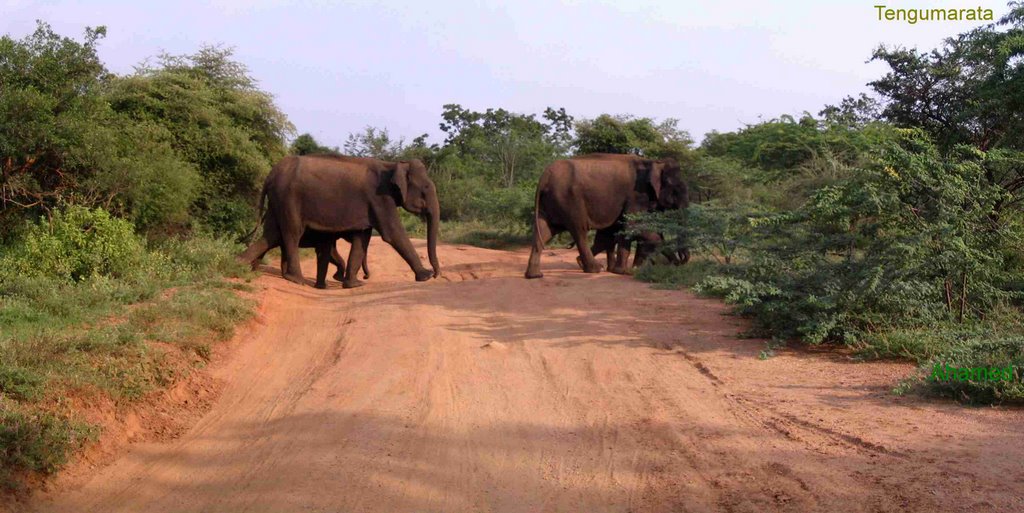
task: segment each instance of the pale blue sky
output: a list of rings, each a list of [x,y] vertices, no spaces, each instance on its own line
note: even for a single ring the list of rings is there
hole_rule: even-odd
[[[518,112],[539,113],[547,106],[564,107],[575,117],[593,117],[604,112],[677,119],[699,141],[709,129],[732,130],[763,117],[818,111],[826,104],[866,90],[866,83],[884,73],[885,65],[865,62],[878,43],[931,48],[943,38],[981,24],[969,22],[878,22],[877,0],[807,1],[649,1],[517,0],[505,2],[367,2],[191,1],[159,2],[0,0],[0,32],[20,37],[34,29],[36,18],[49,22],[59,33],[80,37],[85,26],[107,25],[108,34],[99,51],[111,71],[125,73],[145,58],[165,51],[176,54],[193,52],[203,42],[236,47],[236,58],[245,64],[302,133],[308,131],[324,143],[341,146],[347,134],[367,125],[389,128],[392,134],[409,139],[426,131],[434,143],[442,140],[438,127],[442,104],[455,103],[474,109],[501,107]],[[892,2],[892,7],[992,7],[997,18],[1007,10],[1005,1],[953,0],[919,2]]]

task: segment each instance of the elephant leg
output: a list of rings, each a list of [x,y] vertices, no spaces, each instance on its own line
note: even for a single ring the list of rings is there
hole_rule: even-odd
[[[622,235],[617,235],[615,238],[615,261],[613,266],[609,267],[609,271],[616,274],[627,274],[627,264],[629,259],[629,255],[631,251],[632,241],[631,239]]]
[[[364,255],[362,263],[363,277],[365,279],[369,279],[370,273],[368,267],[368,247],[371,237],[372,233],[364,238],[364,242],[363,246]]]
[[[588,230],[584,227],[580,225],[576,225],[571,228],[570,233],[575,241],[582,260],[583,271],[587,273],[599,273],[601,269],[589,247],[586,239]]]
[[[317,270],[315,288],[322,289],[327,289],[326,278],[329,264],[331,261],[331,253],[336,251],[334,242],[329,244],[323,244],[316,246],[317,266]]]
[[[330,262],[336,266],[337,270],[333,277],[337,281],[342,282],[344,281],[346,266],[345,260],[343,259],[338,251],[335,243],[331,248],[330,255]]]
[[[270,244],[265,237],[261,237],[255,241],[238,257],[238,261],[245,265],[249,265],[251,269],[255,270],[259,261],[271,248]]]
[[[594,243],[591,247],[591,253],[596,257],[602,253],[606,253],[607,259],[607,264],[606,269],[611,270],[615,265],[614,261],[615,239],[614,231],[609,229],[604,229],[596,231]],[[577,257],[577,263],[581,269],[584,269],[582,257]]]
[[[536,215],[534,225],[534,240],[532,245],[525,277],[528,279],[542,278],[544,274],[540,272],[540,255],[543,250],[545,245],[557,232],[552,229],[548,221],[539,215]]]
[[[639,240],[637,245],[636,256],[635,254],[633,265],[634,268],[638,267],[644,263],[651,254],[653,254],[654,250],[653,246],[648,242],[643,240]]]
[[[677,255],[678,253],[679,263],[676,265],[682,265],[687,263],[690,259],[690,252],[688,248],[683,248],[678,250]]]
[[[637,241],[637,250],[633,265],[634,268],[641,265],[650,257],[657,254],[658,250],[665,238],[660,234],[649,232],[642,233]]]
[[[276,221],[268,213],[268,218],[264,223],[263,233],[261,237],[248,246],[246,250],[238,257],[238,261],[245,265],[249,265],[253,271],[255,270],[259,262],[270,250],[280,246],[281,242],[280,233]]]
[[[296,230],[297,233],[283,233],[281,249],[282,251],[282,274],[285,279],[300,284],[306,284],[301,269],[299,243],[301,230]]]
[[[423,266],[421,261],[399,220],[396,214],[385,217],[378,228],[383,240],[391,245],[407,263],[414,272],[416,281],[425,281],[433,277],[433,271],[427,269]],[[360,241],[360,247],[361,257],[365,257],[365,250],[368,245],[368,241]],[[355,261],[356,269],[362,264],[362,258]],[[351,272],[353,263],[350,259],[349,266]]]
[[[359,266],[365,257],[365,250],[367,246],[365,240],[370,237],[371,230],[363,230],[352,236],[349,257],[343,287],[347,289],[359,287],[365,284],[357,278]]]

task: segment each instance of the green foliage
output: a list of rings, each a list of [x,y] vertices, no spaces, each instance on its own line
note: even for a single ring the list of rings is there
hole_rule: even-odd
[[[690,247],[694,254],[718,265],[693,271],[686,281],[699,292],[720,297],[755,319],[760,333],[812,343],[833,342],[851,344],[877,356],[911,356],[924,359],[950,347],[956,340],[928,334],[940,326],[965,328],[1020,300],[1022,224],[1017,216],[995,215],[1007,192],[987,179],[988,171],[1002,164],[1005,154],[962,147],[943,155],[923,131],[881,129],[875,122],[837,132],[834,123],[805,123],[819,134],[806,137],[821,143],[815,151],[832,157],[788,161],[779,173],[765,173],[764,161],[745,160],[731,148],[786,147],[772,142],[770,136],[789,142],[794,131],[749,128],[727,137],[712,137],[708,145],[719,144],[716,156],[703,155],[695,167],[702,203],[692,204],[689,211],[636,216],[637,228],[672,234],[677,245]],[[875,151],[857,150],[844,157],[856,167],[836,160],[832,148],[846,146],[857,149],[865,141]],[[671,271],[644,271],[640,276],[664,283],[679,279]]]
[[[296,155],[325,154],[340,153],[338,148],[332,148],[320,145],[312,135],[308,133],[303,133],[297,137],[291,144],[289,148],[289,154]]]
[[[925,387],[932,393],[969,403],[1024,403],[1024,378],[1021,374],[1024,370],[1024,339],[1020,335],[999,337],[984,337],[975,339],[953,346],[922,365],[920,370]],[[957,368],[997,368],[1004,369],[1008,367],[1012,370],[1012,379],[989,380],[975,379],[962,381],[953,379],[945,380],[932,378],[932,373],[936,368],[946,366]]]
[[[1002,288],[1010,270],[1004,267],[1005,255],[1013,250],[1019,236],[1012,225],[993,223],[991,215],[1001,192],[983,180],[983,154],[967,151],[955,160],[944,161],[922,133],[907,131],[872,165],[840,184],[821,188],[798,210],[750,220],[757,237],[750,250],[751,261],[736,271],[742,283],[750,284],[730,293],[742,296],[751,291],[776,289],[783,292],[759,297],[760,302],[748,300],[742,303],[772,331],[800,337],[812,343],[828,340],[854,342],[863,332],[935,322],[952,316],[974,318],[1011,296]]]
[[[133,121],[162,127],[176,153],[198,171],[198,179],[190,207],[191,214],[203,227],[218,235],[239,236],[247,233],[256,222],[253,205],[262,186],[262,179],[271,165],[285,155],[284,137],[294,129],[274,104],[270,95],[255,88],[255,83],[243,65],[231,60],[232,50],[206,46],[193,55],[159,57],[159,66],[139,68],[134,75],[112,79],[105,94],[113,109]]]
[[[969,145],[989,153],[996,150],[1015,155],[1016,166],[1001,166],[1000,172],[988,172],[986,179],[1001,186],[1011,195],[996,206],[1001,210],[1024,201],[1024,165],[1020,164],[1024,150],[1024,21],[1024,4],[1013,2],[1007,15],[996,24],[981,27],[955,37],[947,38],[940,47],[928,52],[899,47],[891,48],[883,46],[875,50],[872,59],[886,63],[891,71],[869,85],[886,101],[880,116],[898,126],[919,128],[927,132],[943,151],[951,151],[959,145]]]
[[[55,211],[52,218],[33,224],[26,230],[20,243],[4,250],[0,257],[0,280],[5,275],[36,276],[59,280],[79,281],[95,276],[124,277],[136,267],[147,264],[141,261],[145,254],[143,241],[135,234],[132,223],[112,217],[102,209],[91,210],[81,206],[71,206],[64,210]]]
[[[61,204],[101,207],[129,220],[146,233],[166,235],[199,228],[223,235],[245,234],[255,222],[252,206],[267,168],[285,153],[283,138],[293,129],[267,93],[258,90],[242,65],[230,59],[232,51],[208,46],[191,56],[160,56],[158,67],[143,67],[131,76],[121,77],[108,73],[95,53],[99,40],[106,34],[105,28],[87,29],[84,43],[57,35],[43,22],[33,34],[21,40],[0,37],[0,204],[0,237],[10,237],[26,218],[39,217]]]
[[[43,386],[45,381],[43,377],[33,371],[16,367],[6,367],[0,367],[0,394],[9,396],[16,400],[34,400],[40,398],[42,395]]]
[[[691,161],[691,146],[693,141],[688,133],[678,129],[678,119],[668,118],[658,124],[650,118],[639,118],[629,115],[613,115],[603,114],[592,120],[582,120],[576,123],[576,144],[578,154],[597,153],[638,154],[651,158],[674,158],[685,166]]]
[[[166,240],[146,246],[131,230],[131,223],[113,218],[102,211],[73,207],[56,215],[52,224],[41,223],[23,232],[24,240],[16,241],[13,251],[5,252],[0,288],[0,431],[7,440],[0,450],[0,481],[23,470],[48,473],[56,469],[81,441],[82,425],[71,412],[52,414],[48,406],[72,390],[76,395],[100,393],[122,403],[137,400],[154,389],[171,384],[186,372],[182,365],[197,364],[210,357],[210,342],[230,337],[235,323],[251,314],[253,303],[236,295],[236,286],[223,281],[224,276],[245,276],[247,271],[233,259],[241,248],[231,242],[198,237]],[[195,358],[169,358],[167,353],[148,344],[159,340]],[[49,248],[36,253],[23,248]],[[124,316],[126,304],[135,306]],[[131,258],[123,249],[130,246]],[[26,274],[16,269],[32,269]],[[46,243],[33,242],[38,237]]]
[[[0,401],[0,486],[13,486],[12,474],[14,469],[25,469],[45,473],[51,473],[67,462],[68,447],[78,447],[93,436],[92,431],[84,425],[50,413],[42,412],[30,412],[12,406]]]

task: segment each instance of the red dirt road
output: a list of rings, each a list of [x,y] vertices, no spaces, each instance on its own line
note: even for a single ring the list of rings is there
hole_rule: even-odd
[[[227,362],[212,371],[224,385],[218,400],[192,429],[172,442],[138,444],[77,488],[38,496],[27,508],[41,512],[717,512],[1024,511],[1024,411],[993,408],[976,409],[891,395],[892,384],[913,370],[907,364],[858,364],[835,354],[785,350],[764,362],[757,357],[765,342],[736,338],[745,325],[718,302],[675,291],[660,291],[623,276],[579,273],[569,249],[544,255],[544,280],[523,280],[526,254],[447,245],[439,248],[444,277],[418,284],[393,250],[376,239],[371,246],[372,279],[360,290],[300,288],[267,271],[256,283],[265,290],[259,321],[240,331]]]

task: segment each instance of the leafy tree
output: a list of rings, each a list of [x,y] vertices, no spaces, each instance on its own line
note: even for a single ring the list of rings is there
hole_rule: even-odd
[[[406,152],[407,146],[404,139],[393,140],[386,128],[379,128],[368,126],[360,133],[349,134],[344,146],[345,153],[354,156],[378,158],[384,160],[400,160]],[[424,140],[426,136],[424,135],[416,139],[420,141]]]
[[[557,111],[549,108],[545,113],[546,123],[537,120],[535,115],[516,114],[503,109],[488,109],[483,112],[472,111],[455,104],[444,105],[440,129],[446,133],[445,145],[450,146],[456,156],[482,172],[492,174],[506,189],[518,183],[533,183],[548,162],[557,157],[563,149],[572,120],[563,109]]]
[[[838,125],[853,128],[860,128],[879,120],[881,107],[878,100],[863,93],[856,97],[845,97],[838,106],[828,105],[819,113],[828,125]]]
[[[687,132],[678,129],[678,120],[670,117],[657,124],[650,118],[637,118],[630,115],[613,116],[608,114],[603,114],[592,120],[582,120],[576,123],[576,136],[575,145],[579,154],[598,153],[638,154],[654,158],[671,157],[683,162],[690,162],[690,147],[693,141]]]
[[[47,24],[40,22],[35,32],[20,41],[6,36],[0,38],[0,200],[0,237],[21,226],[21,219],[50,211],[60,203],[76,203],[88,206],[101,206],[132,219],[142,228],[186,222],[188,216],[187,207],[193,194],[196,170],[172,150],[170,133],[150,123],[139,123],[120,115],[109,107],[107,91],[114,77],[106,71],[96,54],[97,44],[106,33],[105,28],[87,29],[84,42],[57,35]]]
[[[943,151],[951,151],[959,144],[969,144],[985,152],[1000,150],[1003,156],[986,173],[986,179],[1003,187],[1012,195],[998,205],[999,212],[1024,200],[1024,157],[1009,154],[1024,151],[1024,4],[1012,1],[1010,12],[998,22],[946,39],[942,46],[927,52],[899,47],[880,47],[873,53],[873,60],[885,62],[891,69],[886,75],[870,84],[885,101],[882,117],[901,127],[919,127],[928,132]]]
[[[295,155],[321,154],[340,153],[337,148],[331,148],[320,145],[312,135],[308,133],[304,133],[295,138],[289,148],[289,153]]]
[[[237,235],[246,233],[255,222],[253,205],[267,170],[286,153],[284,137],[293,131],[293,127],[268,94],[259,90],[243,65],[232,60],[231,49],[206,46],[195,54],[180,56],[161,55],[157,66],[141,66],[130,76],[111,79],[106,97],[114,110],[135,122],[161,129],[176,152],[198,170],[200,177],[195,198],[190,207],[191,214],[204,227],[218,234]]]

